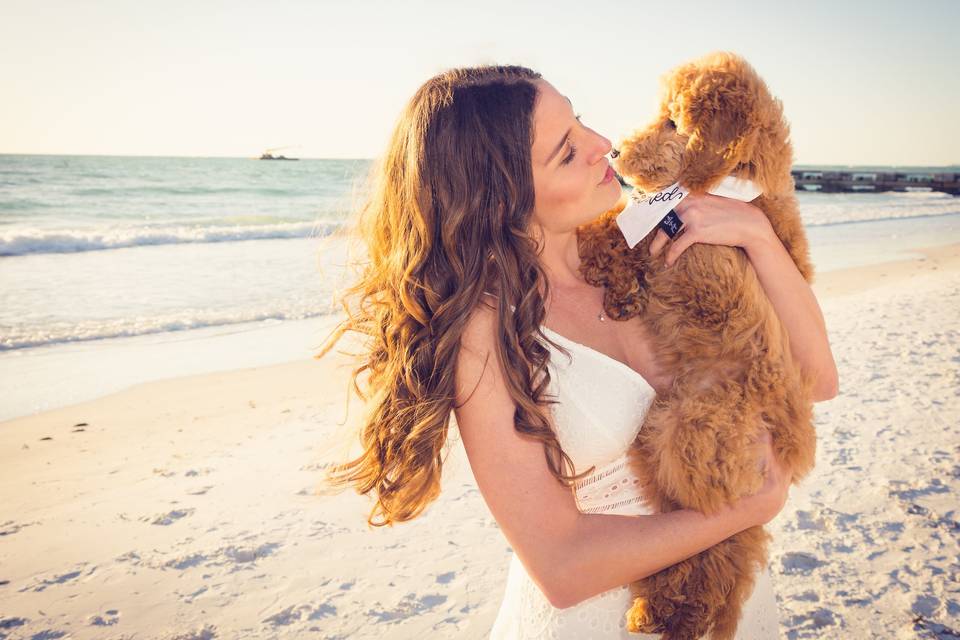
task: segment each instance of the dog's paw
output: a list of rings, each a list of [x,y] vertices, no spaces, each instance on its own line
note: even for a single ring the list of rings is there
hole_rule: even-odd
[[[649,608],[647,600],[642,597],[637,597],[634,602],[631,608],[626,614],[626,625],[629,632],[634,633],[658,633],[663,631],[662,627],[653,619],[652,611]]]

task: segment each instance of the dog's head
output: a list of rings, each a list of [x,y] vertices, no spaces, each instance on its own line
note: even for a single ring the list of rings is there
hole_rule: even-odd
[[[770,94],[764,82],[746,61],[734,53],[722,51],[712,53],[677,67],[660,78],[661,98],[657,116],[648,126],[632,134],[620,143],[614,167],[627,181],[646,192],[658,191],[679,180],[691,192],[705,192],[727,175],[751,179],[767,194],[792,185],[789,171],[792,163],[792,150],[788,141],[789,129],[783,119],[782,104]]]

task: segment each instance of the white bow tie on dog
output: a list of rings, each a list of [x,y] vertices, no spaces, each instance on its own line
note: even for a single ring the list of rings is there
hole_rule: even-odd
[[[655,227],[659,226],[672,238],[680,229],[682,223],[673,209],[689,192],[677,182],[661,191],[650,195],[644,194],[641,198],[636,189],[631,195],[630,202],[617,217],[616,222],[631,249]],[[761,191],[752,180],[727,176],[719,184],[708,192],[714,195],[732,198],[746,202],[751,201],[760,195]]]

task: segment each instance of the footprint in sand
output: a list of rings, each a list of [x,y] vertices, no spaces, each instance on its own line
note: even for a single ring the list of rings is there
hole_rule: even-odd
[[[169,560],[163,564],[163,568],[170,568],[178,570],[183,570],[201,565],[207,561],[208,557],[202,553],[194,553]]]
[[[281,546],[279,543],[265,543],[255,547],[241,547],[229,546],[220,550],[220,553],[231,561],[236,564],[253,562],[258,559],[271,555]]]
[[[932,637],[941,640],[953,640],[960,637],[960,628],[952,627],[927,619],[922,615],[916,615],[913,620],[914,626],[914,631],[929,631]]]
[[[176,633],[172,635],[163,636],[164,640],[213,640],[217,637],[216,626],[208,624],[201,629],[182,633]]]
[[[209,590],[207,586],[202,586],[190,593],[186,594],[180,594],[178,590],[174,592],[180,597],[183,602],[189,604],[193,603],[196,598]]]
[[[208,485],[196,490],[187,492],[188,495],[203,495],[207,493],[210,489],[214,488],[214,485]]]
[[[327,603],[322,603],[316,607],[306,604],[296,605],[292,605],[264,619],[263,622],[274,626],[286,626],[302,620],[309,621],[335,616],[337,612],[337,608]]]
[[[261,559],[274,554],[282,545],[278,543],[268,542],[256,546],[246,547],[240,547],[232,545],[206,552],[194,552],[166,559],[161,555],[149,560],[147,565],[165,569],[171,569],[180,571],[200,567],[207,567],[233,565],[230,571],[234,571],[252,564]]]
[[[903,488],[892,489],[888,492],[891,497],[895,497],[903,501],[912,501],[918,498],[935,494],[949,493],[950,487],[946,485],[938,478],[932,478],[925,487],[919,487],[915,485],[911,487],[909,482],[901,481],[890,481],[890,485]]]
[[[32,585],[21,588],[19,592],[33,591],[38,592],[46,590],[49,587],[62,584],[73,581],[82,576],[88,577],[94,573],[97,569],[97,565],[93,565],[87,568],[87,563],[81,563],[77,569],[58,575],[54,577],[40,580]]]
[[[817,568],[826,564],[815,556],[811,554],[800,552],[791,552],[784,555],[782,559],[782,573],[786,575],[808,575]]]
[[[151,524],[165,526],[169,525],[180,519],[190,515],[196,510],[191,508],[189,509],[181,509],[173,510],[165,514],[154,516],[152,521],[148,515],[140,520],[144,521],[149,521]]]
[[[788,629],[787,638],[818,638],[822,637],[821,629],[830,626],[836,626],[838,622],[836,615],[830,610],[824,608],[820,608],[809,612],[793,616],[787,620]]]
[[[119,622],[119,611],[114,609],[106,610],[103,615],[93,615],[88,618],[88,621],[91,626],[111,626]]]
[[[22,626],[28,623],[28,619],[16,617],[4,618],[6,617],[0,617],[0,632]]]
[[[404,619],[421,614],[425,611],[441,604],[447,601],[447,596],[438,594],[430,594],[418,597],[415,593],[408,593],[392,610],[382,611],[368,610],[367,615],[376,619],[377,622],[387,622]]]
[[[18,523],[11,520],[0,524],[0,537],[12,535],[18,532],[22,529],[36,523]]]
[[[821,516],[808,511],[801,511],[796,512],[797,518],[797,528],[801,530],[810,530],[827,531],[827,521]]]
[[[451,582],[455,577],[456,573],[452,571],[445,573],[441,574],[436,577],[436,582],[442,584],[447,584]]]

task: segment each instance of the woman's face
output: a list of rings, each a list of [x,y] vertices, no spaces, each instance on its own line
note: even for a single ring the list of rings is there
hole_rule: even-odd
[[[534,137],[532,156],[535,204],[532,216],[534,222],[548,232],[560,233],[571,231],[591,221],[614,206],[621,196],[621,187],[606,157],[612,147],[611,142],[580,122],[569,100],[545,80],[536,80],[539,93],[533,116]]]

